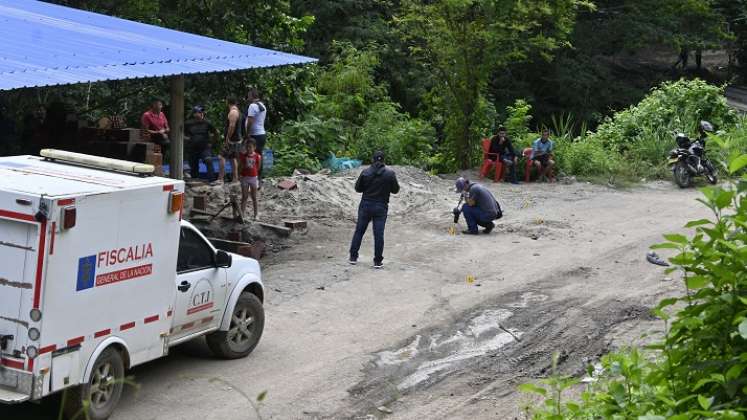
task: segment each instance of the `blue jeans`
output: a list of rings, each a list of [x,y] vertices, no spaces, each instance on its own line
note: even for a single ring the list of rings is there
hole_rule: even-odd
[[[474,233],[478,232],[478,225],[484,227],[490,226],[493,222],[495,215],[489,213],[476,206],[470,206],[466,204],[462,206],[462,211],[470,232]]]
[[[374,246],[374,263],[382,263],[383,259],[384,239],[385,226],[388,212],[388,205],[382,202],[366,200],[361,200],[358,210],[358,218],[355,231],[350,248],[350,260],[357,261],[362,240],[370,222],[373,222]]]

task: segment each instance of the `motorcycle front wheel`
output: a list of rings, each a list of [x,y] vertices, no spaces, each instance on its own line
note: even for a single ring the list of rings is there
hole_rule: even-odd
[[[706,161],[704,166],[705,166],[706,171],[705,175],[707,180],[710,184],[714,185],[718,183],[718,179],[715,168],[713,166],[709,161]]]
[[[673,168],[673,177],[676,184],[681,188],[688,188],[691,184],[691,176],[686,164],[683,162],[678,162]]]

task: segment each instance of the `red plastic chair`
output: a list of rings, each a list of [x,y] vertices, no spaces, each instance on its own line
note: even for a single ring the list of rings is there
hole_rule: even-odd
[[[533,166],[532,153],[532,148],[524,148],[522,154],[526,161],[524,173],[525,173],[525,179],[524,181],[528,183],[530,180],[531,170]]]
[[[480,179],[481,179],[487,176],[491,168],[494,166],[495,168],[494,182],[499,182],[503,177],[503,164],[501,160],[499,155],[495,153],[490,153],[491,138],[486,138],[482,140],[483,158],[483,162],[480,171]],[[489,158],[493,156],[497,159],[494,161]]]
[[[532,152],[532,148],[524,148],[522,154],[526,160],[525,173],[525,182],[530,182],[530,177],[533,166]],[[548,177],[550,182],[554,182],[554,169],[548,173]],[[551,153],[550,155],[551,159],[553,156]]]

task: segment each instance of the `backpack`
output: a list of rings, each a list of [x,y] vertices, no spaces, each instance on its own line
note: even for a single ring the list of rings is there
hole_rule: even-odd
[[[497,220],[502,218],[503,216],[503,212],[501,207],[497,200],[496,199],[497,212],[496,216],[494,220]]]

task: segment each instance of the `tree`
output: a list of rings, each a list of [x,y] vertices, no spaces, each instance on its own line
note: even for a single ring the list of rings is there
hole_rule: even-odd
[[[438,0],[426,2],[410,0],[405,3],[405,13],[399,22],[407,28],[412,53],[421,57],[424,63],[434,74],[445,117],[446,145],[459,167],[466,168],[471,165],[474,152],[477,148],[480,127],[476,125],[485,102],[484,93],[490,74],[512,63],[525,60],[529,57],[538,55],[549,61],[554,51],[569,44],[566,40],[574,25],[577,11],[581,7],[592,7],[590,3],[580,0],[535,1],[529,2],[518,0]]]

